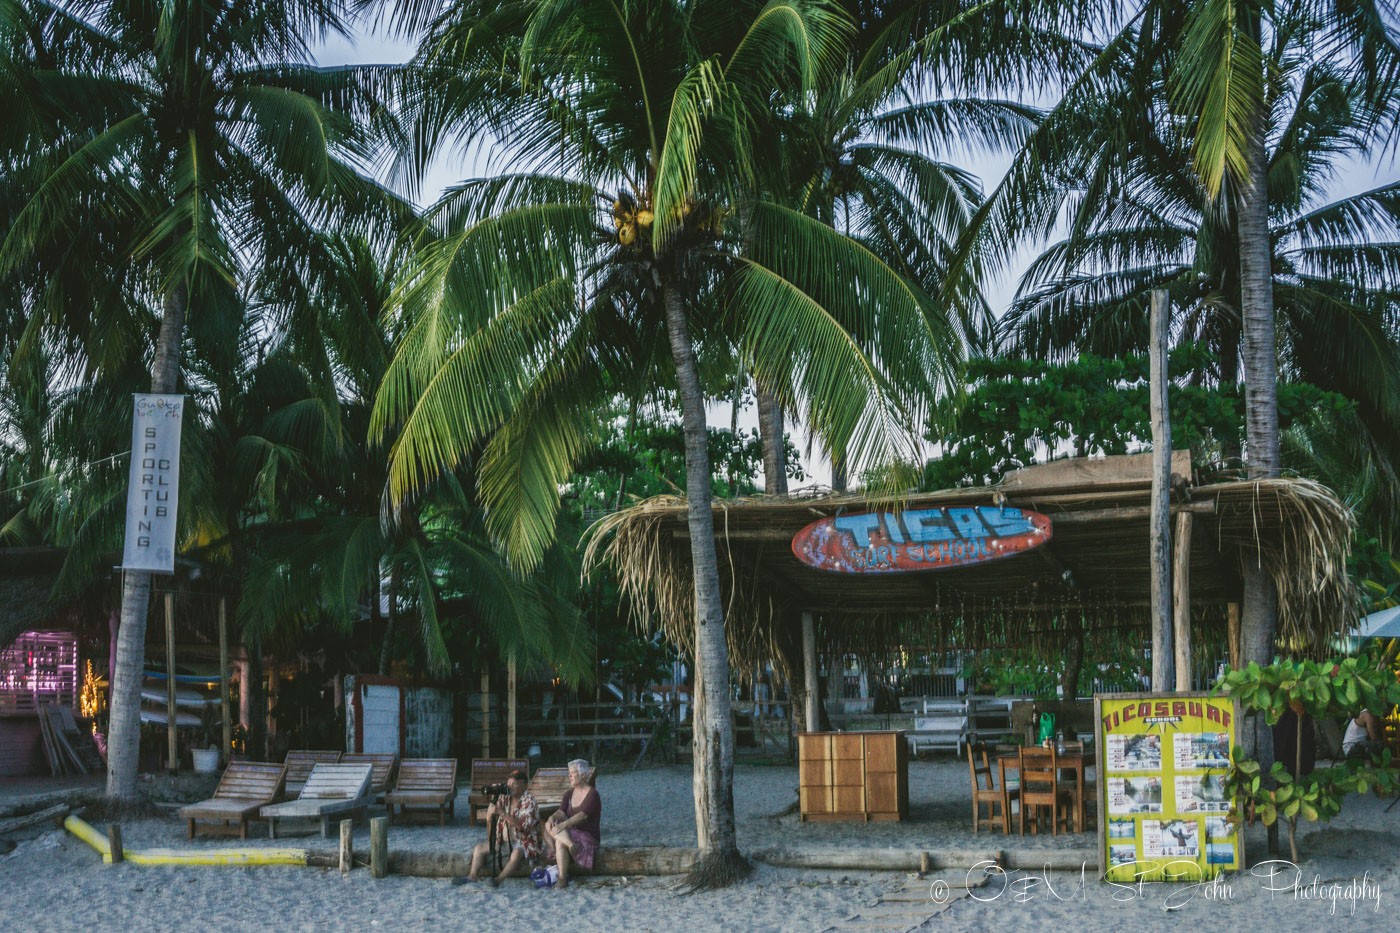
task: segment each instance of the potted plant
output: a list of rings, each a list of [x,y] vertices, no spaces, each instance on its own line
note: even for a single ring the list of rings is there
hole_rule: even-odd
[[[193,770],[198,773],[212,773],[218,770],[220,754],[218,746],[218,733],[221,723],[216,719],[215,708],[212,704],[207,704],[203,707],[201,719],[201,740],[205,747],[191,749]]]

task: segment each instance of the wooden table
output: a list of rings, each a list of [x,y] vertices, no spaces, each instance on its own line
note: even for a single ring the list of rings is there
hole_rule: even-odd
[[[1056,763],[1061,770],[1071,769],[1075,770],[1076,790],[1075,832],[1085,832],[1085,774],[1087,767],[1096,764],[1096,758],[1092,749],[1059,753],[1056,757]],[[1019,771],[1019,752],[999,752],[996,757],[1001,787],[1006,788],[1007,770]]]

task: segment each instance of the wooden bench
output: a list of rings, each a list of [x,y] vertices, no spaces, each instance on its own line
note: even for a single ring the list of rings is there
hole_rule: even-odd
[[[474,825],[479,822],[484,811],[492,801],[492,796],[480,793],[484,786],[504,783],[513,771],[520,770],[528,774],[529,762],[525,759],[472,759],[468,795],[469,824]]]
[[[340,764],[322,762],[314,765],[296,800],[261,807],[260,815],[269,821],[269,838],[276,839],[277,819],[302,818],[319,819],[322,838],[328,837],[330,816],[347,812],[362,815],[373,798],[370,787],[372,767],[369,763]]]
[[[455,816],[456,776],[458,763],[455,759],[404,759],[400,764],[398,777],[393,790],[386,793],[384,798],[390,822],[394,822],[396,805],[401,808],[400,817],[407,816],[409,809],[437,809],[440,825],[445,825],[446,816]]]
[[[561,807],[564,794],[569,792],[571,787],[568,768],[542,768],[537,770],[531,779],[528,790],[535,799],[538,806],[540,819],[546,819]]]
[[[196,821],[212,821],[218,823],[221,829],[234,822],[238,824],[240,838],[247,839],[247,821],[257,817],[261,808],[277,799],[282,790],[285,776],[285,764],[234,761],[228,765],[212,798],[180,808],[179,816],[187,820],[187,838],[193,839],[196,833]]]
[[[371,765],[371,790],[377,798],[387,792],[392,782],[393,773],[397,765],[398,760],[397,755],[390,753],[346,753],[340,758],[340,763],[366,763]]]
[[[952,749],[960,756],[969,732],[969,722],[966,702],[962,700],[936,700],[923,703],[923,715],[914,716],[913,729],[906,734],[911,754],[918,755],[928,749]]]
[[[1012,734],[1012,705],[1014,700],[1008,697],[974,696],[967,699],[968,723],[968,732],[965,743],[970,745],[979,742],[993,743],[1004,740]]]
[[[341,752],[333,750],[292,750],[287,752],[285,759],[286,769],[286,793],[290,796],[298,794],[307,780],[314,766],[319,763],[338,763],[341,757]]]

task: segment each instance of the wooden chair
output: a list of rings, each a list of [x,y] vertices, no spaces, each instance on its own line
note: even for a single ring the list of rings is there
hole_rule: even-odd
[[[1020,833],[1024,835],[1027,809],[1032,810],[1033,830],[1037,829],[1038,809],[1043,806],[1050,806],[1052,834],[1057,834],[1061,821],[1069,831],[1069,817],[1075,808],[1077,792],[1075,784],[1063,782],[1059,779],[1058,755],[1055,749],[1030,746],[1020,748],[1019,757],[1020,787]]]
[[[371,788],[372,765],[368,763],[354,763],[348,764],[319,762],[314,765],[296,799],[263,807],[259,812],[269,823],[269,838],[276,839],[277,819],[294,818],[320,819],[321,837],[328,837],[330,816],[344,813],[362,816],[366,808],[373,799]]]
[[[386,793],[384,799],[390,822],[395,821],[395,806],[400,807],[399,818],[407,816],[410,809],[437,810],[440,827],[448,816],[455,817],[457,759],[405,759],[400,763],[398,777],[393,790]]]
[[[1009,786],[997,787],[995,774],[985,743],[976,743],[968,746],[968,760],[970,771],[974,828],[975,833],[979,831],[982,805],[988,806],[988,823],[992,822],[998,808],[1000,808],[1002,832],[1009,835],[1011,802],[1019,798],[1019,786],[1013,787]]]
[[[212,821],[218,823],[221,829],[234,822],[238,824],[240,839],[246,839],[248,820],[259,817],[260,808],[275,801],[283,789],[286,768],[283,764],[235,761],[228,765],[212,798],[180,808],[179,816],[187,821],[187,839],[195,838],[197,821]]]
[[[469,824],[474,825],[480,821],[481,815],[492,801],[492,796],[480,793],[485,786],[505,783],[512,771],[519,770],[529,774],[529,760],[518,759],[472,759],[468,792],[468,808]]]
[[[535,799],[539,809],[540,820],[546,819],[561,807],[564,794],[569,792],[571,786],[567,767],[562,768],[542,768],[537,770],[529,784],[529,791]]]
[[[371,790],[377,798],[387,792],[392,783],[392,777],[398,761],[397,755],[390,753],[346,753],[340,758],[340,763],[366,763],[371,765]]]
[[[335,750],[289,750],[285,758],[286,772],[286,792],[290,797],[298,794],[307,780],[315,764],[322,763],[339,763],[342,754]]]

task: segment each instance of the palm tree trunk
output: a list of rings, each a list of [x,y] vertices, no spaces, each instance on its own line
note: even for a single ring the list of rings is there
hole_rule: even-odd
[[[831,487],[833,492],[838,494],[847,492],[848,480],[845,455],[843,451],[832,450],[830,454],[831,464]]]
[[[756,397],[764,455],[765,493],[771,495],[786,495],[788,491],[785,458],[785,420],[782,408],[776,397],[763,383],[756,380]]]
[[[144,666],[144,652],[151,587],[151,573],[143,571],[128,571],[123,574],[121,618],[118,633],[115,668],[112,672],[108,750],[107,796],[121,803],[134,803],[137,798],[137,775],[139,763],[140,695]],[[162,322],[157,344],[151,389],[152,393],[171,393],[179,386],[180,354],[188,296],[186,285],[182,280],[165,296]]]
[[[1243,341],[1243,363],[1245,371],[1247,462],[1251,478],[1277,477],[1280,470],[1280,445],[1278,429],[1276,323],[1272,291],[1271,241],[1268,225],[1268,206],[1264,130],[1266,113],[1257,113],[1247,155],[1248,177],[1240,186],[1239,223]],[[1244,593],[1241,632],[1243,661],[1268,664],[1273,656],[1277,622],[1276,594],[1271,579],[1257,561],[1247,561],[1243,576]],[[1257,724],[1242,737],[1246,754],[1268,768],[1272,761],[1272,735],[1260,716],[1247,718]]]
[[[398,573],[397,565],[391,565],[388,600],[388,612],[387,623],[384,631],[378,670],[381,676],[387,676],[391,657],[391,648],[396,627],[397,613]],[[376,603],[375,610],[377,614],[379,599],[379,588],[378,581],[372,591]]]
[[[748,865],[738,853],[733,800],[734,738],[729,688],[730,674],[711,507],[711,467],[708,456],[704,402],[686,313],[679,291],[669,286],[662,291],[668,334],[677,377],[685,440],[688,519],[695,597],[696,708],[693,723],[693,787],[698,843],[702,855],[688,878],[693,889],[727,885],[747,873]]]

